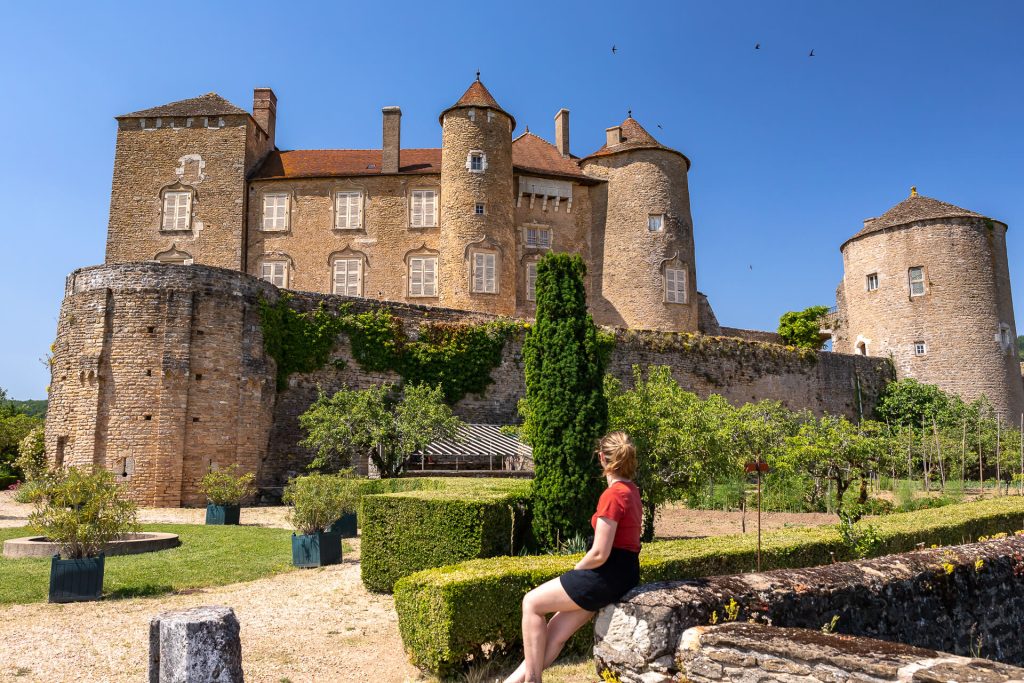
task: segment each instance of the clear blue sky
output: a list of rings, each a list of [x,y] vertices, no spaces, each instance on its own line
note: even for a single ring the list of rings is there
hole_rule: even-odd
[[[572,110],[572,150],[582,156],[601,146],[605,128],[620,122],[628,110],[664,143],[688,154],[699,289],[708,294],[722,324],[774,330],[781,312],[832,302],[841,273],[840,242],[908,194],[908,188],[1006,221],[1018,321],[1024,311],[1024,87],[1024,1],[925,1],[587,2],[491,3],[478,0],[464,3],[342,2],[150,3],[8,4],[0,49],[0,112],[5,150],[3,166],[5,266],[0,270],[1,385],[15,398],[43,398],[49,373],[38,361],[52,342],[66,273],[103,260],[115,133],[114,115],[214,91],[249,109],[253,86],[273,86],[279,98],[277,142],[280,149],[380,147],[380,107],[402,106],[404,147],[436,147],[441,143],[437,114],[462,94],[477,68],[499,103],[535,133],[552,139],[554,113],[562,106]]]

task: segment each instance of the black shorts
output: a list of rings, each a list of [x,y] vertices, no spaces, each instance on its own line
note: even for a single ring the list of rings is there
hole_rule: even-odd
[[[560,583],[570,598],[581,608],[588,611],[596,611],[619,600],[628,592],[639,584],[639,554],[618,548],[613,548],[609,557],[603,565],[594,569],[571,570],[560,576]]]

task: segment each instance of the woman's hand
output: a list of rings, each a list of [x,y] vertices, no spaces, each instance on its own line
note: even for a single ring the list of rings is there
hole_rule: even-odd
[[[617,522],[605,517],[599,517],[596,525],[594,542],[591,548],[581,560],[576,564],[575,569],[594,569],[603,565],[610,555],[617,527]]]

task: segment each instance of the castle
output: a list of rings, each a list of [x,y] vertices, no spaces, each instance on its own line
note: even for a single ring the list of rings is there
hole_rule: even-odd
[[[297,309],[362,310],[385,307],[414,335],[421,325],[475,323],[499,316],[532,317],[536,263],[549,250],[579,253],[588,265],[588,302],[596,322],[618,329],[608,371],[629,386],[634,365],[667,364],[680,385],[703,396],[717,392],[734,404],[776,398],[789,407],[859,417],[870,413],[882,389],[894,377],[916,377],[972,399],[983,392],[1005,420],[1020,420],[1024,394],[1018,363],[1003,223],[915,194],[861,229],[843,245],[844,277],[829,325],[834,351],[807,354],[778,345],[775,334],[722,327],[696,284],[693,229],[687,183],[690,160],[659,143],[632,117],[606,131],[606,144],[582,159],[569,153],[569,111],[555,115],[555,145],[527,132],[514,137],[515,121],[477,79],[441,117],[441,149],[401,149],[399,108],[384,107],[382,150],[278,150],[275,144],[276,98],[269,88],[255,89],[252,114],[212,94],[118,117],[106,263],[69,274],[54,347],[46,437],[47,456],[56,464],[99,465],[116,471],[137,501],[150,505],[199,504],[198,481],[209,469],[238,463],[265,487],[279,486],[310,462],[296,420],[319,392],[400,380],[394,372],[361,369],[343,337],[337,340],[330,363],[313,372],[294,374],[278,389],[275,362],[264,349],[259,305],[292,291],[287,304]],[[462,397],[452,409],[469,422],[512,423],[522,394],[521,338],[507,342],[486,393]]]

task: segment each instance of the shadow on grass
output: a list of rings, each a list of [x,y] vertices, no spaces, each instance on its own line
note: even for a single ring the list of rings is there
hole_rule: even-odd
[[[174,586],[163,584],[150,583],[148,584],[120,588],[113,591],[104,596],[107,599],[122,599],[146,597],[152,597],[175,592]]]

